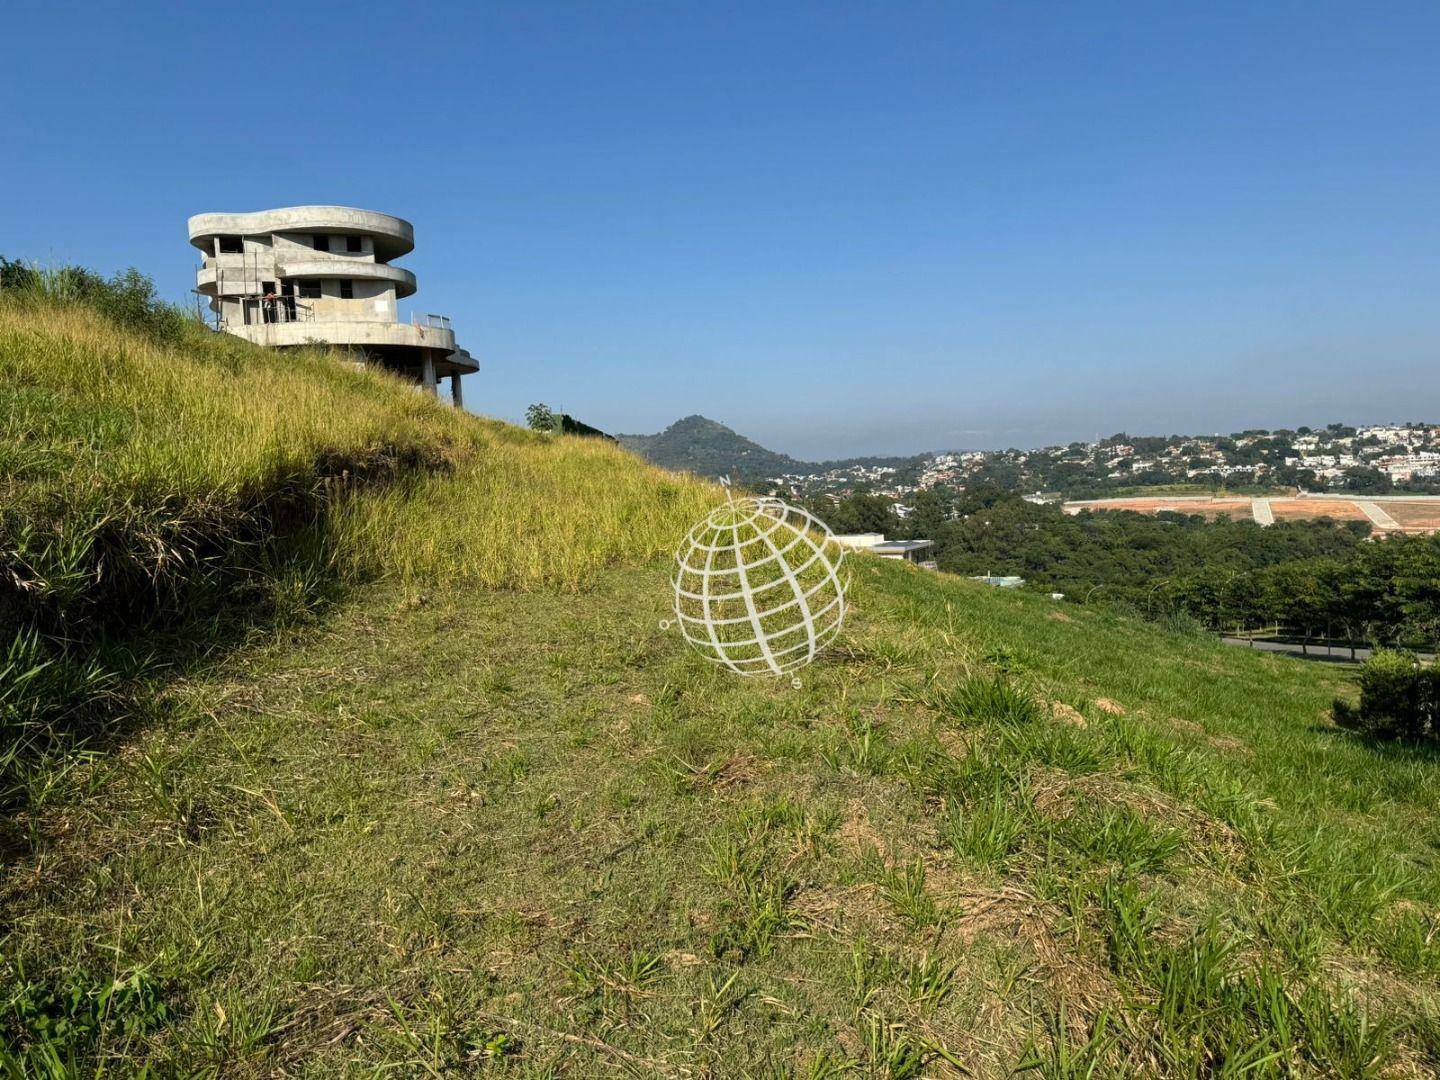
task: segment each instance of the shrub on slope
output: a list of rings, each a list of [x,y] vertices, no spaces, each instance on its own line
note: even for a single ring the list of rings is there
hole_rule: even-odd
[[[1434,743],[1440,740],[1440,667],[1433,661],[1423,664],[1413,653],[1379,649],[1361,666],[1358,676],[1360,699],[1357,708],[1342,698],[1335,701],[1332,714],[1340,725],[1364,732],[1378,739]]]

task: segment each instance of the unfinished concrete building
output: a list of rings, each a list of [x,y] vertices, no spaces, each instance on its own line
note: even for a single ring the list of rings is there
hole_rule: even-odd
[[[449,378],[453,403],[462,405],[461,376],[478,370],[478,362],[457,345],[448,317],[413,314],[408,322],[399,322],[397,302],[416,293],[416,278],[409,270],[390,264],[414,248],[413,227],[407,220],[378,212],[339,206],[300,206],[244,213],[204,213],[188,218],[189,241],[204,255],[197,272],[197,292],[207,298],[218,328],[264,346],[284,348],[319,342],[345,350],[354,357],[389,368],[435,393],[440,379]]]

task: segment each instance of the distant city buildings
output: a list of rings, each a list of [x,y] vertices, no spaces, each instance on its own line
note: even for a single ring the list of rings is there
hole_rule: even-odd
[[[856,463],[813,472],[768,477],[770,483],[805,495],[826,494],[837,499],[861,490],[892,499],[901,518],[911,515],[921,492],[940,487],[963,488],[986,484],[1012,491],[1029,491],[1028,502],[1062,502],[1080,487],[1094,491],[1171,484],[1289,487],[1312,491],[1385,490],[1388,485],[1408,485],[1412,491],[1440,488],[1440,424],[1350,426],[1334,424],[1323,430],[1250,431],[1229,435],[1146,437],[1127,436],[1027,450],[968,451],[918,455],[909,466]]]
[[[1440,474],[1440,451],[1426,450],[1416,453],[1388,456],[1376,459],[1375,465],[1389,476],[1394,481],[1403,481],[1421,477],[1434,477]]]

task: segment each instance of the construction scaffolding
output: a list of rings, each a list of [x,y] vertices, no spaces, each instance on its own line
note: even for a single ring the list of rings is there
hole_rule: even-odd
[[[261,252],[257,251],[224,253],[205,257],[198,270],[213,270],[215,292],[212,302],[216,330],[228,329],[233,319],[242,325],[312,321],[314,314],[312,306],[300,302],[296,295],[293,281],[278,284],[261,276]],[[267,260],[266,272],[280,278],[279,268]]]

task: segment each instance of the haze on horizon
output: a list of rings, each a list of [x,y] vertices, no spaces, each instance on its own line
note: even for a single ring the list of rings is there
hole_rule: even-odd
[[[148,4],[76,13],[39,4],[10,11],[0,61],[7,166],[0,174],[0,254],[114,270],[135,264],[178,300],[194,281],[185,217],[203,211],[333,202],[395,212],[416,224],[417,311],[446,313],[483,367],[464,393],[474,410],[516,420],[541,400],[612,432],[652,433],[693,412],[716,419],[770,448],[804,459],[1054,444],[1117,432],[1161,434],[1440,418],[1440,224],[1433,182],[1440,173],[1440,7],[1433,4],[991,5],[699,5],[502,3],[411,10],[361,2],[342,19],[306,9],[223,19],[211,8]]]

